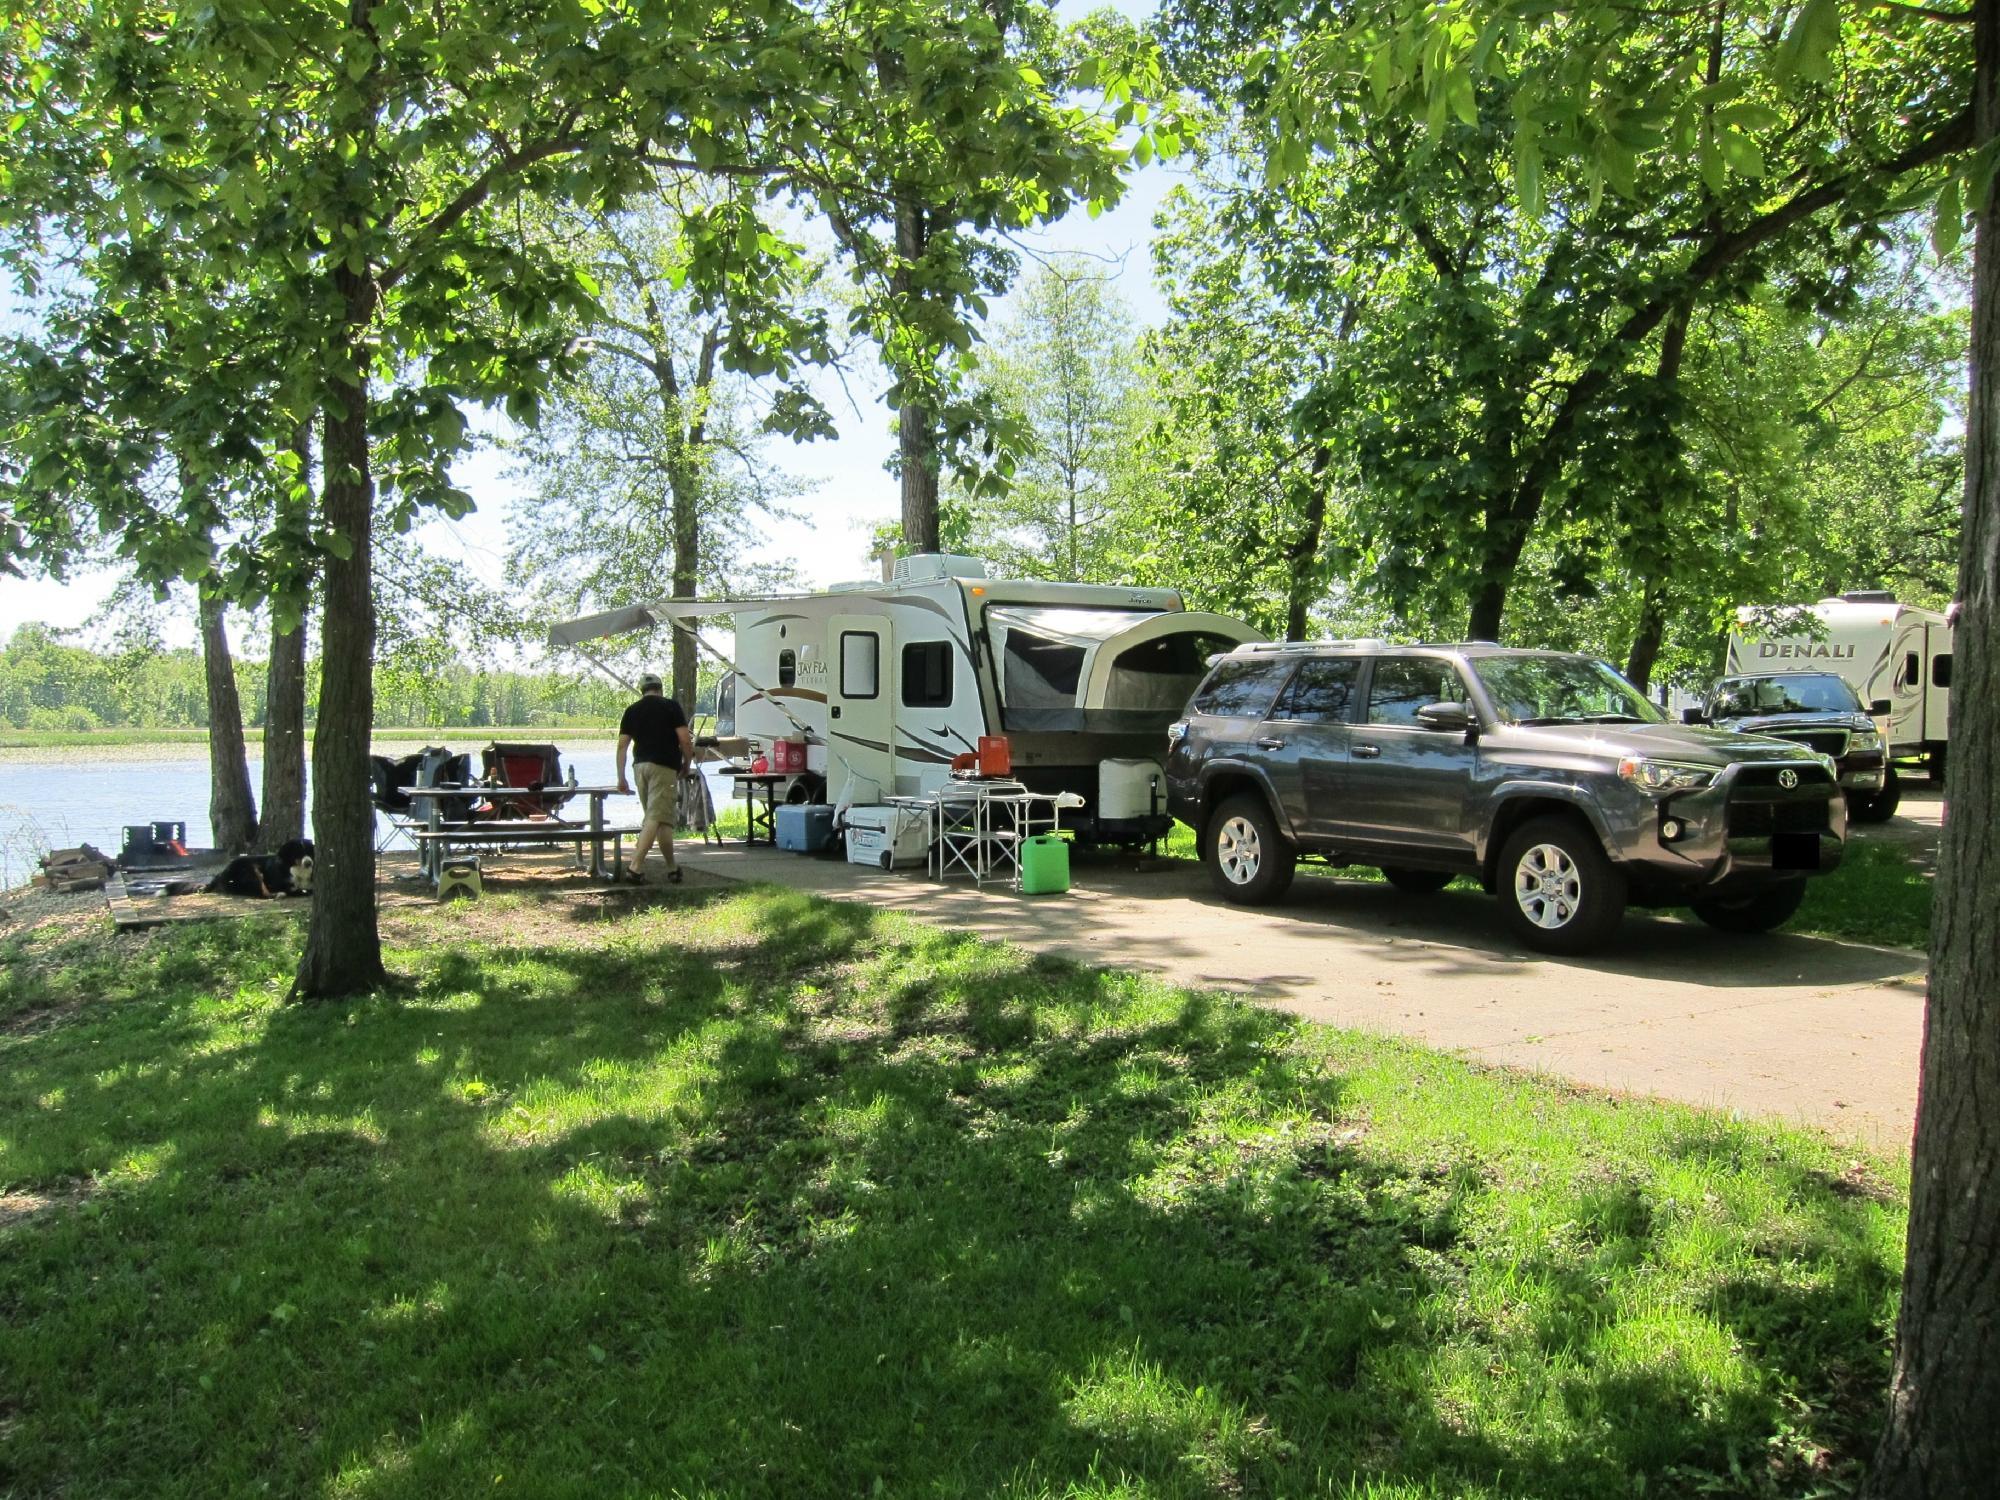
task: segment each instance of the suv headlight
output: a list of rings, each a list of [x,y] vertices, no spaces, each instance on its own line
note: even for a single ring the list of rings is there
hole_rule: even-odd
[[[1694,790],[1708,786],[1714,781],[1717,771],[1711,767],[1631,757],[1619,761],[1617,769],[1620,776],[1645,790],[1659,792]]]
[[[1849,749],[1857,751],[1867,751],[1879,749],[1882,743],[1881,735],[1873,728],[1854,731],[1850,736]]]

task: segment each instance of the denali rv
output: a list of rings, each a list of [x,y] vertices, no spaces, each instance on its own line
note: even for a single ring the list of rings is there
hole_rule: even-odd
[[[1811,607],[1742,607],[1728,645],[1726,674],[1733,675],[1831,671],[1848,682],[1883,725],[1892,759],[1923,759],[1935,779],[1942,772],[1947,735],[1952,656],[1952,621],[1949,615],[1899,603],[1887,592],[1862,591],[1826,599]],[[1787,619],[1811,618],[1820,628],[1771,634],[1770,621],[1783,629]]]
[[[1074,792],[1086,800],[1080,815],[1063,819],[1079,836],[1109,842],[1139,843],[1170,827],[1160,766],[1169,726],[1207,670],[1208,657],[1264,637],[1234,617],[1187,611],[1174,590],[989,579],[979,559],[930,553],[897,560],[891,579],[835,585],[824,593],[788,598],[701,601],[664,599],[554,626],[548,640],[559,648],[676,620],[733,615],[736,651],[719,698],[718,731],[747,737],[778,764],[777,744],[804,741],[804,768],[789,798],[855,806],[879,805],[886,796],[922,794],[946,781],[954,758],[976,750],[981,735],[1007,736],[1014,778],[1033,791]]]

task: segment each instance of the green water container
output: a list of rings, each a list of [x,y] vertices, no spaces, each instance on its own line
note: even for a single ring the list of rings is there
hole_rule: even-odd
[[[1053,834],[1031,836],[1022,844],[1020,854],[1020,889],[1027,894],[1065,893],[1070,888],[1069,849],[1067,841]]]

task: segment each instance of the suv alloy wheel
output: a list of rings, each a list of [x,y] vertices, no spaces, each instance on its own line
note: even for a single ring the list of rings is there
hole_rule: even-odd
[[[1605,855],[1594,832],[1578,819],[1558,815],[1532,818],[1508,838],[1499,862],[1499,895],[1509,928],[1528,946],[1553,953],[1581,953],[1601,943],[1621,921],[1626,903],[1626,877]]]
[[[1238,904],[1257,905],[1276,900],[1291,884],[1296,868],[1296,852],[1283,835],[1263,797],[1253,793],[1239,793],[1225,800],[1217,809],[1205,832],[1203,852],[1217,890],[1224,898]]]

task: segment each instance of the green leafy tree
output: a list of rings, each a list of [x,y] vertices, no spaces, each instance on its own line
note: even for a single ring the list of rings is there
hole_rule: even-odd
[[[983,497],[967,495],[972,550],[996,559],[1010,575],[1074,582],[1110,582],[1124,573],[1121,523],[1138,502],[1138,453],[1151,418],[1138,363],[1139,338],[1133,315],[1100,268],[1074,256],[1054,258],[1025,281],[1015,315],[992,336],[975,375],[977,385],[1026,435],[1006,487]]]
[[[1770,180],[1744,219],[1725,212],[1690,238],[1673,273],[1627,304],[1617,343],[1648,335],[1717,274],[1808,222],[1867,226],[1880,211],[1934,198],[1937,248],[1954,248],[1969,210],[1975,231],[1968,404],[1950,754],[1952,811],[1941,846],[1907,1250],[1888,1417],[1870,1489],[1885,1498],[1982,1493],[2000,1467],[2000,1426],[1990,1419],[2000,1348],[2000,1157],[1991,1122],[2000,1116],[2000,1079],[1989,1064],[2000,1046],[2000,930],[1990,920],[1991,892],[2000,876],[2000,332],[2000,206],[1993,171],[2000,133],[2000,5],[1982,0],[1964,8],[1810,0],[1796,8],[1759,4],[1707,10],[1595,0],[1554,8],[1528,0],[1371,0],[1331,17],[1269,99],[1283,139],[1276,166],[1291,167],[1347,119],[1418,118],[1431,132],[1451,117],[1477,119],[1481,83],[1503,86],[1515,102],[1505,127],[1515,160],[1514,201],[1531,218],[1551,206],[1543,175],[1551,160],[1628,199],[1692,160],[1717,198]],[[1617,371],[1590,350],[1561,400],[1579,415]],[[1716,67],[1709,47],[1666,45],[1703,18],[1725,38]],[[1738,103],[1762,104],[1768,113],[1725,117]],[[1768,171],[1779,156],[1798,161],[1791,172]]]
[[[980,6],[897,3],[812,7],[776,0],[728,6],[402,4],[402,0],[232,0],[190,11],[131,0],[8,10],[0,178],[9,259],[31,277],[58,266],[85,279],[115,349],[148,351],[189,401],[171,412],[179,450],[205,464],[250,412],[320,413],[323,483],[315,516],[273,537],[268,559],[319,575],[324,618],[313,823],[321,861],[297,992],[322,997],[372,988],[382,980],[366,765],[377,621],[371,580],[379,520],[400,531],[428,508],[460,514],[471,502],[450,483],[449,461],[468,441],[462,403],[499,403],[524,422],[573,357],[564,332],[592,291],[568,260],[523,244],[503,210],[527,194],[615,207],[665,168],[729,179],[741,190],[704,216],[689,280],[714,296],[766,263],[765,195],[797,190],[868,216],[896,200],[883,183],[915,183],[926,201],[972,200],[974,221],[1027,223],[1118,191],[1114,124],[1057,99],[1036,73],[1016,65]],[[201,571],[211,518],[201,504],[154,511],[101,484],[100,522],[124,529],[140,566],[160,575]],[[7,524],[31,545],[57,525],[36,500],[75,455],[28,463]],[[162,314],[151,294],[163,280],[207,295],[202,328],[229,358],[187,355],[188,328]],[[761,374],[783,351],[733,348],[738,367]],[[927,152],[912,168],[907,145],[918,100]],[[894,53],[902,71],[886,85],[875,63]]]
[[[746,561],[798,487],[768,457],[770,428],[792,426],[790,414],[815,406],[801,366],[792,360],[757,382],[726,368],[724,351],[771,340],[814,348],[819,363],[832,356],[815,287],[822,270],[796,246],[774,243],[772,273],[745,295],[703,300],[688,289],[686,220],[706,210],[708,197],[686,182],[663,182],[655,195],[619,215],[590,217],[559,210],[546,230],[582,252],[601,289],[594,321],[578,330],[588,349],[582,366],[554,387],[540,423],[515,443],[519,474],[533,492],[511,515],[510,572],[534,589],[537,609],[551,616],[575,615],[659,596],[693,597],[704,590],[761,592],[782,582],[784,572]],[[696,643],[691,627],[673,631],[672,687],[678,701],[692,704],[697,688]]]

